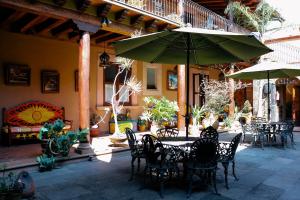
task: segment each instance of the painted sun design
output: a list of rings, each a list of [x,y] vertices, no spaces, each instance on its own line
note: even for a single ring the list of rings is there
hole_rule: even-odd
[[[23,111],[19,113],[18,114],[18,118],[31,124],[42,123],[47,121],[51,119],[55,116],[55,112],[51,111],[46,108],[38,106],[31,106],[33,107],[28,108]]]

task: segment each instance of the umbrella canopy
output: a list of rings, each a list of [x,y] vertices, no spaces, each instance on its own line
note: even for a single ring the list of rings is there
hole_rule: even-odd
[[[268,79],[268,73],[270,79],[275,78],[292,78],[298,76],[300,76],[300,66],[297,66],[283,63],[273,62],[263,62],[258,64],[257,64],[234,73],[227,76],[227,77],[232,78],[247,80],[262,79]]]
[[[269,79],[278,78],[292,78],[298,76],[300,76],[300,66],[297,66],[284,63],[272,62],[263,62],[252,66],[229,75],[227,77],[231,78],[247,80],[264,79],[268,79],[268,92],[269,90]],[[270,102],[269,91],[268,94],[268,121],[270,118]]]
[[[189,75],[189,64],[197,64],[202,65],[228,63],[247,60],[272,51],[258,40],[253,35],[239,34],[220,31],[202,29],[189,27],[185,27],[172,30],[168,30],[151,34],[145,35],[139,37],[127,39],[115,42],[113,44],[116,50],[116,55],[136,60],[139,60],[151,63],[174,64],[186,64],[186,74]],[[189,87],[186,88],[186,137],[188,137],[189,111]],[[186,82],[189,83],[189,76],[186,76]]]
[[[247,60],[272,51],[258,40],[253,35],[239,34],[213,30],[209,30],[197,28],[186,27],[141,36],[139,37],[127,39],[112,43],[115,47],[117,56],[127,57],[135,60],[139,60],[151,63],[174,64],[187,64],[187,52],[189,48],[190,54],[189,63],[202,65],[228,63]]]

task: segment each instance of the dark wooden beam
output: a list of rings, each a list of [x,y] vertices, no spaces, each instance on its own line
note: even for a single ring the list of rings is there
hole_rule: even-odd
[[[128,16],[128,12],[130,12],[126,9],[122,10],[116,13],[115,16],[116,21],[121,22],[123,22],[126,18]]]
[[[5,21],[4,20],[2,24],[1,22],[1,27],[5,29],[9,28],[9,27],[13,22],[17,21],[21,18],[27,13],[23,11],[16,11],[8,17]]]
[[[75,0],[76,6],[78,11],[83,12],[86,10],[91,3],[91,0]]]
[[[35,18],[27,23],[21,28],[20,32],[23,33],[27,32],[27,31],[37,24],[38,24],[42,22],[48,18],[44,16],[39,15],[41,16],[36,16]]]
[[[13,14],[14,14],[15,10],[9,8],[1,7],[0,8],[0,25],[6,20]]]
[[[97,16],[100,17],[107,17],[108,14],[111,9],[112,5],[113,4],[106,3],[104,4],[100,5],[102,6],[97,7]]]
[[[63,6],[66,2],[66,0],[53,0],[54,3],[59,6]]]
[[[33,7],[30,3],[20,0],[1,0],[1,5],[8,7],[13,9],[17,7],[30,12],[40,14],[41,12],[45,16],[58,19],[72,19],[77,20],[96,25],[101,25],[101,23],[98,17],[90,15],[83,13],[79,13],[75,11],[66,9],[64,8],[51,5],[40,2],[36,2]],[[120,23],[114,22],[112,22],[109,26],[105,27],[102,27],[103,30],[120,33],[121,34],[130,36],[133,31],[135,31],[135,28]],[[147,32],[143,31],[142,31],[143,34]]]
[[[157,20],[153,20],[146,22],[146,26],[145,24],[146,27],[145,27],[148,32],[155,32],[157,29]]]
[[[138,15],[140,16],[131,17],[131,25],[135,26],[133,27],[137,27],[141,26],[142,23],[144,19],[144,16],[142,15]]]
[[[90,38],[93,39],[97,38],[102,35],[109,32],[106,32],[108,31],[102,30],[101,29],[96,32],[97,33],[92,34]]]
[[[75,26],[73,22],[71,21],[73,20],[68,20],[68,21],[55,28],[51,30],[51,34],[54,36],[58,36],[62,35],[66,33],[73,32],[71,31],[75,30]]]
[[[75,31],[68,33],[68,36],[69,40],[75,42],[73,41],[78,41],[79,40],[81,35],[80,31]]]
[[[46,33],[51,32],[51,30],[61,25],[67,21],[65,20],[49,19],[48,22],[49,20],[50,24],[46,23],[41,26],[38,27],[40,28],[37,28],[36,32],[40,34],[48,34]]]
[[[96,44],[98,45],[102,43],[106,43],[108,47],[110,44],[111,43],[115,41],[117,41],[123,39],[129,38],[129,36],[120,35],[122,36],[120,36],[119,36],[112,38],[108,40],[103,41],[99,41],[97,42],[96,40]]]
[[[106,42],[109,40],[120,37],[120,36],[124,36],[116,33],[111,33],[111,34],[101,37],[99,37],[99,38],[95,40],[96,45],[97,44],[101,43]]]
[[[95,40],[99,39],[104,38],[112,34],[111,32],[108,32],[94,37],[92,38]]]

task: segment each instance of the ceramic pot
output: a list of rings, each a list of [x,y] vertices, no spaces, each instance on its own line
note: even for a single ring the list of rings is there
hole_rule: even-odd
[[[91,128],[90,131],[90,137],[99,137],[100,135],[100,129],[98,128]]]

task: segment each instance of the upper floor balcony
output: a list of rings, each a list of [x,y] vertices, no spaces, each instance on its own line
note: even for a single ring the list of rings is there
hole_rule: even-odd
[[[130,10],[134,10],[142,14],[156,18],[160,20],[164,20],[178,26],[184,23],[190,23],[194,27],[208,29],[220,30],[232,32],[243,33],[249,33],[248,30],[241,27],[227,19],[200,5],[196,3],[191,0],[93,0],[92,4],[99,6],[105,3],[111,4],[117,9],[116,7],[121,7]]]

